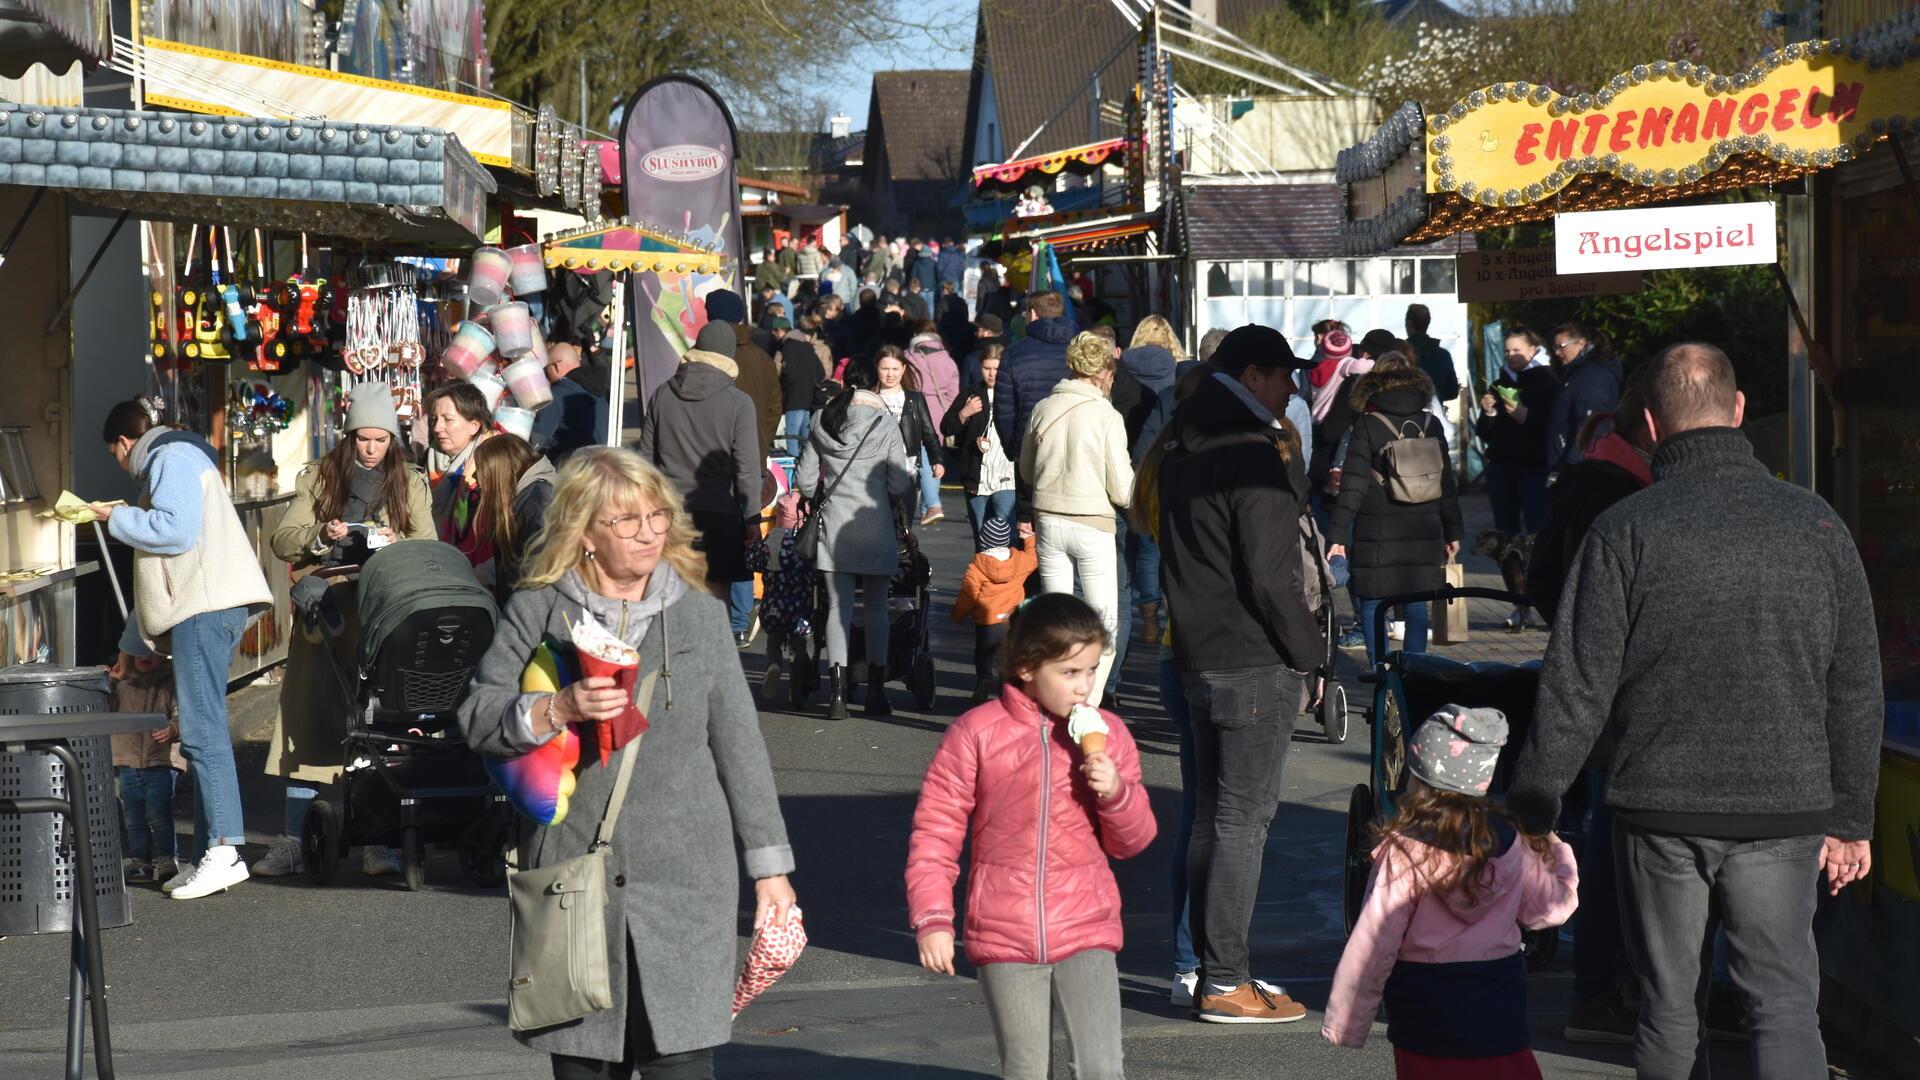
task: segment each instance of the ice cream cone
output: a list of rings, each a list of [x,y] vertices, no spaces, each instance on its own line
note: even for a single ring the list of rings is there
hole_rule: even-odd
[[[1081,736],[1078,743],[1085,755],[1090,756],[1104,752],[1108,736],[1102,732],[1091,732]]]

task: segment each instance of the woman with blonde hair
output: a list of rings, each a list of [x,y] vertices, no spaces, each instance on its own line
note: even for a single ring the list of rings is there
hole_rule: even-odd
[[[526,441],[510,434],[500,434],[478,445],[472,460],[480,491],[474,527],[488,537],[494,558],[481,580],[489,585],[502,608],[515,591],[532,542],[552,501],[557,471],[550,461],[538,455]]]
[[[1019,474],[1031,487],[1041,582],[1045,592],[1073,593],[1077,578],[1083,599],[1099,613],[1108,635],[1089,704],[1097,703],[1114,662],[1119,610],[1115,508],[1129,505],[1134,478],[1123,419],[1108,401],[1116,371],[1112,345],[1097,334],[1082,332],[1069,341],[1066,358],[1070,374],[1034,410],[1020,448]]]
[[[1136,326],[1129,347],[1122,353],[1120,363],[1142,387],[1140,402],[1124,416],[1131,458],[1137,469],[1173,414],[1175,383],[1180,362],[1185,358],[1173,326],[1161,315],[1148,315]],[[1159,579],[1160,556],[1158,546],[1150,536],[1138,530],[1129,530],[1125,538],[1131,604],[1139,610],[1143,641],[1157,641],[1162,622],[1161,614],[1164,598]]]
[[[679,494],[658,470],[628,449],[592,448],[575,452],[563,470],[526,572],[459,713],[468,741],[479,753],[500,759],[524,756],[573,724],[588,730],[637,703],[650,722],[643,738],[614,751],[610,760],[584,754],[571,813],[550,827],[521,820],[517,846],[525,872],[587,853],[625,756],[638,753],[605,863],[610,1008],[557,1027],[514,1033],[525,1044],[552,1055],[556,1080],[612,1075],[712,1077],[712,1050],[730,1039],[731,993],[736,966],[736,836],[756,885],[756,926],[785,922],[796,897],[786,877],[795,867],[755,709],[733,644],[726,605],[705,590],[703,557],[692,547],[694,529]],[[589,616],[639,653],[642,700],[633,701],[608,678],[582,678],[553,693],[522,693],[522,674],[544,641],[566,648]]]

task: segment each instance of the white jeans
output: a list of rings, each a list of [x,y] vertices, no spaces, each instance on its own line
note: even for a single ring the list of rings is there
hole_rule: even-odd
[[[1114,660],[1119,610],[1115,532],[1100,529],[1069,519],[1042,513],[1036,515],[1038,569],[1043,591],[1073,594],[1077,577],[1081,597],[1095,610],[1107,632],[1108,643],[1097,670],[1091,702],[1096,704],[1104,689]]]

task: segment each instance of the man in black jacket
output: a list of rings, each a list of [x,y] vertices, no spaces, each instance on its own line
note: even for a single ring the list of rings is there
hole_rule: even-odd
[[[1165,454],[1158,475],[1162,579],[1174,627],[1175,660],[1185,679],[1194,739],[1196,806],[1188,859],[1190,924],[1202,967],[1195,997],[1201,1019],[1220,1023],[1281,1023],[1301,1019],[1305,1007],[1251,977],[1247,939],[1267,832],[1281,799],[1283,767],[1310,669],[1326,648],[1305,601],[1298,519],[1306,500],[1306,479],[1297,441],[1287,436],[1279,420],[1295,390],[1294,371],[1310,365],[1295,358],[1280,332],[1251,324],[1230,332],[1211,357],[1216,371],[1179,407],[1170,425],[1175,446]]]
[[[1858,552],[1838,514],[1810,491],[1773,479],[1739,429],[1745,405],[1724,352],[1707,344],[1672,345],[1651,362],[1643,387],[1655,447],[1653,485],[1621,501],[1594,522],[1564,593],[1541,680],[1534,720],[1507,799],[1525,830],[1538,835],[1553,826],[1560,799],[1605,730],[1626,936],[1643,1000],[1635,1043],[1638,1074],[1659,1079],[1706,1075],[1706,1050],[1696,1003],[1710,908],[1721,915],[1733,971],[1746,995],[1756,1076],[1823,1076],[1826,1060],[1818,1026],[1819,966],[1811,929],[1821,871],[1833,892],[1867,875],[1883,722],[1881,669],[1870,595]],[[1736,617],[1701,620],[1702,610],[1737,611]]]

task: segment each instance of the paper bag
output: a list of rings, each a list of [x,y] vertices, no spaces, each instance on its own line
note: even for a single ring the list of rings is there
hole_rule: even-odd
[[[1432,638],[1435,644],[1449,645],[1467,642],[1469,634],[1468,599],[1462,597],[1444,602],[1436,602],[1431,613]],[[1456,588],[1465,587],[1464,567],[1456,562],[1449,562],[1443,567],[1446,585]]]

